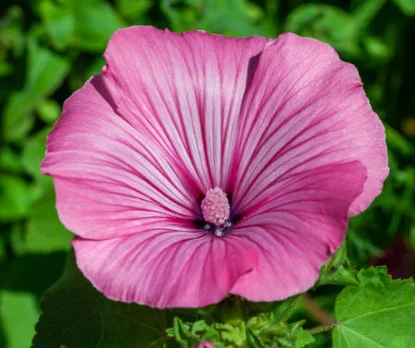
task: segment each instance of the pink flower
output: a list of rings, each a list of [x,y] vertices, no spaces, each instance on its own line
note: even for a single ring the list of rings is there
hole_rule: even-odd
[[[195,348],[215,348],[217,347],[210,342],[208,341],[203,341],[193,347]]]
[[[73,242],[79,267],[96,288],[112,299],[158,307],[199,307],[220,301],[228,294],[240,295],[251,301],[281,300],[309,289],[317,279],[320,267],[342,243],[347,229],[348,218],[363,211],[380,192],[388,172],[384,129],[365,96],[358,73],[353,65],[342,62],[331,47],[318,41],[286,33],[273,40],[257,37],[237,39],[195,31],[179,34],[148,27],[132,27],[115,32],[104,55],[107,62],[102,74],[93,77],[66,101],[62,115],[48,138],[48,151],[42,166],[43,173],[53,176],[57,195],[57,207],[61,221],[78,236]]]

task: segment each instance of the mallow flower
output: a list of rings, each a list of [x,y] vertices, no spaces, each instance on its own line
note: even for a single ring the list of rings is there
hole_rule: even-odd
[[[53,177],[57,198],[57,209],[62,223],[77,236],[73,241],[78,267],[97,289],[111,299],[157,307],[199,307],[218,302],[229,294],[239,295],[250,301],[268,301],[281,300],[310,289],[318,278],[320,268],[344,241],[349,218],[362,212],[380,192],[388,172],[384,128],[366,98],[358,72],[353,65],[341,61],[332,47],[316,40],[283,33],[275,41],[260,37],[234,38],[194,31],[178,34],[149,27],[138,26],[119,30],[111,38],[104,55],[106,64],[101,74],[94,76],[65,102],[62,115],[48,137],[46,157],[42,164],[42,172]]]

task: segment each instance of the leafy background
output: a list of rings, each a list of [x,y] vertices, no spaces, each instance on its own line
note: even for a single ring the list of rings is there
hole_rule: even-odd
[[[413,38],[415,34],[415,0],[300,1],[296,0],[113,0],[7,0],[0,3],[0,309],[0,348],[29,348],[40,312],[40,297],[61,275],[68,252],[71,235],[59,222],[54,206],[54,193],[51,179],[40,175],[39,166],[44,154],[46,136],[59,115],[63,101],[92,75],[100,72],[104,63],[102,55],[109,37],[118,28],[136,24],[152,25],[177,31],[196,29],[236,36],[260,35],[273,38],[285,30],[316,38],[334,46],[344,60],[354,63],[359,68],[370,102],[386,126],[391,171],[382,194],[367,211],[351,221],[347,239],[348,256],[355,265],[386,264],[394,278],[407,278],[415,274],[415,79]],[[328,286],[304,296],[296,316],[306,317],[311,326],[333,314],[335,290]],[[319,334],[313,347],[329,346],[327,334]]]

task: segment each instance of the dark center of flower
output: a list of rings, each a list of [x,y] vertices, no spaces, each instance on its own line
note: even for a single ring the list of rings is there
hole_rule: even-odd
[[[217,236],[223,236],[226,234],[226,230],[233,224],[229,220],[230,212],[230,208],[229,201],[225,192],[219,187],[215,187],[207,191],[205,196],[201,203],[201,208],[203,216],[205,223],[202,228],[204,230],[213,232]]]

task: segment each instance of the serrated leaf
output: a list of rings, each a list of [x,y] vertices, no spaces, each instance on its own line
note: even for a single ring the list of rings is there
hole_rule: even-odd
[[[379,267],[368,267],[370,268],[360,270],[357,276],[360,284],[364,286],[370,286],[375,288],[382,287],[391,283],[393,278],[388,274],[387,269],[384,265]]]
[[[51,289],[47,291],[41,304],[42,314],[36,326],[36,334],[33,340],[32,348],[49,348],[71,347],[94,348],[135,347],[156,347],[163,346],[162,342],[167,340],[165,330],[171,323],[166,312],[148,307],[112,301],[96,290],[77,268],[73,251],[69,255],[66,268],[62,277]]]
[[[292,323],[280,322],[273,322],[273,316],[269,316],[261,313],[259,316],[250,318],[247,323],[247,340],[249,344],[249,347],[258,348],[278,347],[295,348],[301,348],[307,346],[315,341],[312,335],[303,329],[302,325],[304,324],[305,320]]]
[[[319,279],[315,286],[330,284],[333,285],[357,285],[358,283],[355,269],[351,266],[347,257],[346,243],[343,243],[342,245],[329,260],[325,263],[321,269]]]
[[[361,286],[348,286],[339,295],[335,304],[335,318],[339,325],[333,329],[333,348],[339,348],[367,347],[372,348],[394,348],[411,347],[415,341],[415,285],[413,279],[392,281],[385,273],[385,268],[371,268],[359,274]]]

